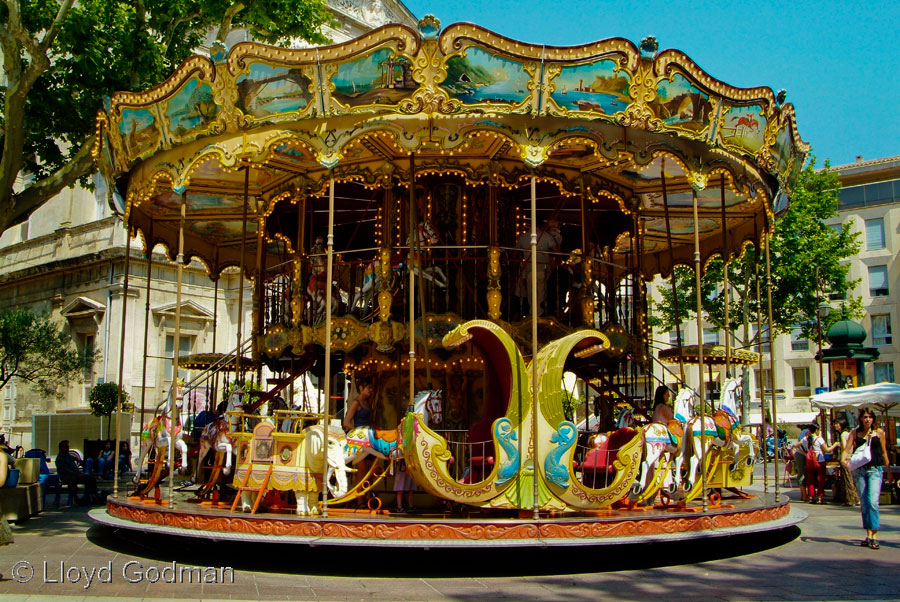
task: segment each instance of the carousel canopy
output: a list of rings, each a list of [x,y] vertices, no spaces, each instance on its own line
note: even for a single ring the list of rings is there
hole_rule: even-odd
[[[661,350],[658,354],[659,359],[664,363],[673,364],[679,363],[679,354],[683,363],[699,363],[700,347],[696,345],[686,345],[688,346],[677,347]],[[726,361],[726,352],[724,346],[705,344],[702,346],[703,362],[707,365],[724,365]],[[759,362],[759,355],[754,352],[741,349],[730,349],[729,363],[739,365],[751,365]]]
[[[301,246],[299,199],[324,194],[332,177],[342,185],[336,197],[335,232],[355,232],[378,192],[436,176],[456,179],[462,185],[516,191],[536,175],[541,189],[540,216],[557,215],[561,222],[580,223],[588,212],[596,246],[620,264],[635,260],[643,274],[670,273],[673,263],[693,263],[693,230],[699,229],[702,255],[735,254],[764,230],[766,220],[784,207],[808,149],[797,133],[793,107],[766,87],[736,88],[714,79],[679,50],[658,50],[651,38],[639,46],[618,37],[571,48],[520,43],[466,22],[444,28],[432,17],[424,18],[417,32],[403,25],[388,25],[341,45],[296,50],[240,42],[227,53],[191,57],[166,81],[143,93],[116,93],[98,115],[94,156],[110,186],[110,200],[151,245],[162,244],[175,255],[182,203],[185,207],[186,257],[203,260],[214,276],[244,257],[256,257],[259,243],[269,266],[290,257]],[[327,211],[322,203],[310,209],[310,218],[324,226]],[[693,222],[693,195],[699,204],[699,221]]]

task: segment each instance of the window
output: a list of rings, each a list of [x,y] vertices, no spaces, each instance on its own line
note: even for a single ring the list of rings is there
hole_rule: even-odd
[[[172,381],[172,367],[174,343],[175,335],[166,335],[165,343],[164,366],[164,377],[166,381]],[[190,354],[193,348],[194,337],[191,336],[181,335],[179,342],[179,357]],[[187,379],[187,371],[179,368],[179,377],[183,379]]]
[[[884,345],[891,345],[892,343],[891,323],[889,314],[872,314],[872,330],[873,342],[875,346]]]
[[[869,266],[868,268],[870,295],[873,297],[888,296],[889,292],[888,285],[888,277],[887,266],[881,265],[883,266]]]
[[[703,344],[719,345],[719,329],[703,328]]]
[[[884,222],[883,218],[865,220],[866,242],[866,246],[867,250],[879,250],[885,248],[885,237]]]
[[[94,335],[84,335],[82,351],[82,356],[85,360],[94,353],[94,343],[95,339]],[[93,365],[83,367],[82,378],[85,386],[89,388],[93,386]]]
[[[767,395],[771,394],[771,384],[769,376],[771,370],[767,369],[761,370],[758,369],[754,370],[756,393],[756,398],[761,398],[762,394],[761,387],[764,382],[765,385],[765,392]]]
[[[877,362],[873,364],[874,368],[874,383],[889,382],[893,383],[895,378],[894,373],[894,366],[892,362]]]
[[[768,325],[763,325],[762,329],[761,346],[761,352],[766,353],[770,351],[770,345],[768,329]],[[757,338],[757,329],[756,324],[752,325],[753,339],[752,343],[754,352],[756,350]]]
[[[792,369],[793,381],[793,397],[808,397],[811,395],[810,376],[809,368],[795,368]]]
[[[795,351],[804,351],[809,349],[809,341],[807,337],[802,334],[802,327],[798,325],[794,325],[791,330],[791,349]]]
[[[679,345],[678,336],[678,332],[674,329],[669,332],[669,345],[674,347]],[[683,327],[680,327],[681,333],[681,344],[684,345],[684,332]]]

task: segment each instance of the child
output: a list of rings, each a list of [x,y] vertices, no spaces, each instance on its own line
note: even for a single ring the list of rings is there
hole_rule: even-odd
[[[405,460],[400,459],[396,464],[396,469],[394,485],[394,490],[397,494],[396,507],[396,512],[400,514],[407,513],[412,513],[416,510],[413,504],[413,492],[416,491],[416,486],[409,474],[407,468]],[[407,504],[404,508],[403,501],[404,493],[407,493]]]

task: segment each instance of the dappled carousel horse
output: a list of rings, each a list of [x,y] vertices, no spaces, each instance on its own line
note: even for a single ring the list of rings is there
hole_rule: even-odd
[[[156,463],[154,469],[150,471],[150,475],[147,484],[139,494],[144,495],[155,486],[161,475],[170,442],[170,417],[174,409],[175,419],[174,445],[176,449],[181,452],[181,471],[185,470],[187,465],[187,445],[183,439],[182,427],[180,419],[180,410],[183,404],[183,384],[179,379],[175,386],[171,387],[168,395],[158,408],[158,412],[145,427],[142,431],[139,457],[136,466],[136,473],[132,482],[138,484],[141,480],[144,460],[148,458],[152,449],[156,451]]]
[[[376,429],[370,426],[352,428],[347,434],[345,453],[345,461],[354,465],[370,455],[382,459],[386,459],[397,450],[400,438],[399,427],[394,429]],[[442,423],[442,416],[443,390],[427,390],[417,393],[414,399],[414,412],[424,416],[426,425],[433,424],[438,425]]]
[[[241,412],[243,408],[244,391],[236,386],[227,400],[226,413],[204,427],[200,436],[200,448],[197,465],[197,482],[201,480],[200,473],[203,462],[210,450],[223,453],[225,462],[223,473],[229,476],[232,466],[233,442],[228,433],[238,430],[240,417],[227,412]]]

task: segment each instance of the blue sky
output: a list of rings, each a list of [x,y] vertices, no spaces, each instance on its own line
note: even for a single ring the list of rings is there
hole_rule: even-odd
[[[610,37],[624,37],[636,43],[649,34],[657,37],[661,49],[675,48],[684,52],[712,76],[736,87],[764,86],[787,90],[787,100],[795,105],[800,136],[810,144],[820,167],[827,158],[834,166],[853,162],[859,154],[867,160],[900,154],[900,0],[757,2],[674,0],[652,2],[497,0],[408,0],[404,2],[417,17],[433,13],[444,25],[467,20],[519,41],[552,45],[578,45]]]

